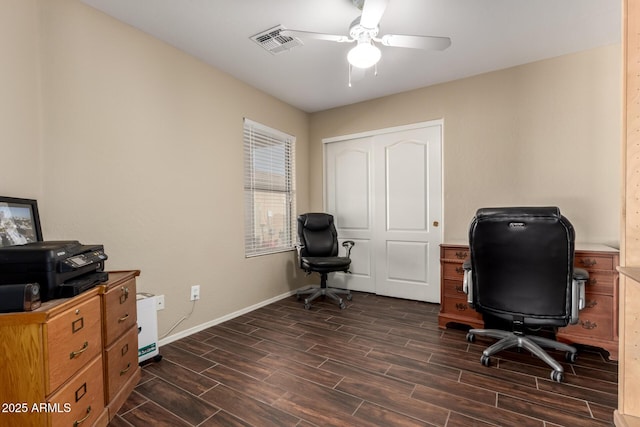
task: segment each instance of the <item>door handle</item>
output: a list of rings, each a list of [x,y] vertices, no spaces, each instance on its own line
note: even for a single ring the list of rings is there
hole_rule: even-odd
[[[439,222],[437,221],[433,221],[433,225],[434,227],[438,227],[439,226]]]

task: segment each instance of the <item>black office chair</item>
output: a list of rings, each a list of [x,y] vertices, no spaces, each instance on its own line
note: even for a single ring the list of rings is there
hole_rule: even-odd
[[[586,270],[574,268],[574,228],[556,207],[517,207],[512,208],[486,208],[478,210],[469,229],[470,259],[465,262],[464,288],[467,293],[470,305],[483,315],[486,325],[496,321],[509,325],[510,331],[498,329],[470,329],[466,339],[473,343],[476,335],[492,337],[500,340],[483,351],[480,362],[485,366],[489,366],[491,356],[505,349],[515,347],[526,349],[552,367],[551,380],[562,382],[564,371],[562,365],[541,348],[546,347],[564,351],[566,360],[574,363],[578,354],[576,348],[549,338],[527,333],[551,328],[552,333],[555,328],[577,323],[579,310],[584,308],[584,286],[588,276]]]
[[[327,296],[335,300],[341,309],[345,308],[346,304],[338,294],[346,295],[347,300],[351,300],[352,296],[349,290],[327,288],[327,275],[331,272],[348,272],[351,263],[350,254],[351,249],[354,245],[354,241],[345,241],[342,245],[347,249],[346,257],[338,256],[338,239],[333,216],[325,213],[307,213],[299,215],[297,219],[298,227],[298,234],[300,243],[297,247],[299,264],[300,268],[310,274],[314,272],[320,273],[321,277],[320,287],[313,287],[296,292],[299,300],[304,295],[311,295],[304,299],[304,308],[308,310],[311,306],[311,302],[321,296]]]

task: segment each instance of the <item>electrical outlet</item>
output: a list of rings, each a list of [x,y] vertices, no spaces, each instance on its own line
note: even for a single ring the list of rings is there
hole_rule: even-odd
[[[158,295],[160,296],[156,296],[156,309],[157,311],[165,309],[165,299],[164,295]]]
[[[195,285],[191,287],[191,294],[190,299],[191,301],[195,301],[200,299],[200,287],[199,285]]]

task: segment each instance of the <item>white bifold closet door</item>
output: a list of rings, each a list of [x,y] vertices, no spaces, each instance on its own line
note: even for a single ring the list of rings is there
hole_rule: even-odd
[[[439,246],[442,240],[442,121],[431,122],[324,140],[325,166],[325,210],[335,216],[340,241],[353,240],[356,244],[352,251],[351,274],[335,273],[330,277],[329,285],[383,295],[438,303],[440,298]]]

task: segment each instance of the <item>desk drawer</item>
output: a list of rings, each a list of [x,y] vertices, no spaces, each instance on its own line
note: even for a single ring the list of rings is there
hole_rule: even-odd
[[[49,398],[47,402],[54,408],[60,408],[51,413],[52,421],[52,427],[62,427],[75,426],[74,422],[78,422],[77,426],[91,426],[104,411],[103,373],[102,364],[102,357],[99,356],[55,394]]]
[[[453,298],[464,299],[466,302],[467,296],[463,289],[463,282],[460,280],[448,280],[444,279],[443,282],[444,290],[444,294]]]
[[[107,401],[111,401],[122,387],[135,372],[138,365],[138,329],[135,325],[111,346],[106,349],[106,360],[105,362],[107,379]]]
[[[442,304],[444,308],[444,312],[450,314],[459,316],[463,316],[472,319],[477,319],[482,320],[482,315],[474,309],[470,307],[466,299],[467,298],[448,297],[446,295]]]
[[[613,257],[604,255],[593,254],[589,254],[581,252],[576,252],[574,256],[574,265],[580,268],[592,270],[605,270],[610,271],[614,270],[615,266],[613,264]]]
[[[100,300],[98,295],[81,304],[66,311],[50,320],[45,326],[46,334],[46,343],[48,374],[48,386],[45,393],[49,395],[97,355],[102,351]]]
[[[463,261],[469,257],[469,249],[465,247],[466,248],[462,248],[448,247],[443,249],[443,254],[442,259]]]
[[[589,278],[586,285],[586,291],[608,295],[613,295],[614,283],[614,274],[616,273],[605,271],[589,271]]]
[[[587,293],[586,298],[586,307],[579,314],[579,320],[577,324],[562,328],[562,333],[604,339],[612,339],[613,335],[613,319],[611,314],[613,311],[613,297]]]
[[[105,318],[104,329],[105,327],[105,345],[109,346],[124,333],[137,323],[136,313],[136,286],[135,279],[131,279],[122,284],[111,289],[105,294],[103,299]]]
[[[460,281],[462,283],[464,277],[464,273],[463,264],[454,262],[443,262],[442,265],[443,275],[443,279],[451,279]]]

